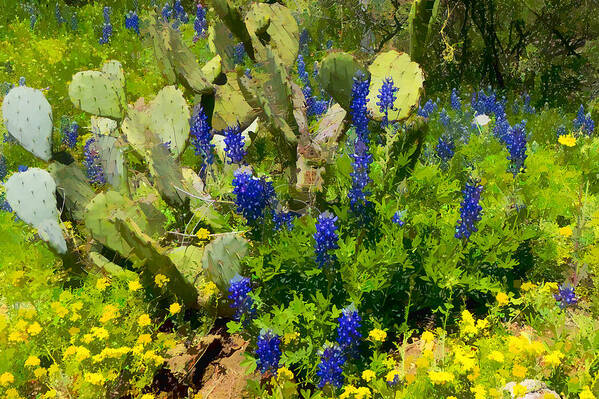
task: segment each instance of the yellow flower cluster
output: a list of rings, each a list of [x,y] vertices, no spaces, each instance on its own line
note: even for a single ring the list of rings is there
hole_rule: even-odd
[[[376,378],[376,374],[372,370],[368,369],[362,372],[362,377],[366,382],[370,382],[372,379]]]
[[[460,325],[460,330],[463,335],[469,336],[473,336],[479,333],[484,331],[488,326],[488,319],[481,319],[475,320],[472,314],[468,310],[464,310],[461,315],[462,317]]]
[[[105,348],[97,355],[93,355],[93,362],[97,363],[101,362],[108,358],[109,359],[118,359],[132,351],[132,349],[128,347],[120,347],[118,348]]]
[[[369,338],[374,341],[377,341],[384,342],[387,336],[387,333],[381,329],[375,328],[369,332]]]
[[[285,345],[289,344],[289,343],[298,339],[300,335],[299,332],[292,332],[290,333],[285,333],[282,340]]]
[[[156,285],[161,288],[165,286],[170,280],[168,277],[162,274],[157,274],[154,280]]]
[[[356,399],[369,399],[372,395],[370,389],[366,387],[356,387],[352,385],[344,386],[344,392],[338,397],[341,399],[346,399],[352,397]]]
[[[292,380],[294,377],[294,376],[293,372],[286,367],[282,366],[284,367],[280,367],[277,372],[277,377],[280,379]]]
[[[444,384],[453,382],[455,376],[451,373],[446,371],[434,371],[432,370],[428,372],[428,376],[431,382],[435,385],[444,385]]]
[[[576,145],[576,138],[571,134],[567,135],[563,135],[559,136],[558,141],[561,144],[568,147],[572,147]]]

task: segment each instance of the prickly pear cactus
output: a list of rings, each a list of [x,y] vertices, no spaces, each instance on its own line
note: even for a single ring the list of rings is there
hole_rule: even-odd
[[[384,115],[380,112],[379,107],[375,104],[379,101],[377,97],[382,86],[383,80],[389,77],[393,79],[394,86],[399,89],[396,93],[396,99],[394,103],[395,111],[389,109],[389,115],[388,117],[390,122],[402,120],[408,117],[417,106],[421,95],[423,91],[424,75],[422,70],[417,63],[413,62],[408,54],[391,50],[391,51],[380,53],[369,67],[369,71],[371,75],[370,88],[367,106],[373,119],[380,121]]]
[[[234,47],[237,43],[234,39],[233,35],[224,23],[217,23],[210,30],[209,42],[211,47],[214,47],[214,51],[221,58],[222,72],[229,72],[235,69],[234,54]]]
[[[299,30],[298,25],[290,9],[278,3],[271,4],[254,2],[245,17],[245,23],[251,37],[255,53],[256,61],[263,62],[267,60],[268,56],[266,51],[266,47],[270,47],[272,51],[276,54],[285,65],[292,65],[296,60],[299,49]]]
[[[244,43],[245,49],[250,59],[255,60],[254,54],[254,50],[252,46],[253,41],[246,25],[243,20],[241,13],[238,8],[236,8],[227,0],[211,0],[211,4],[220,18],[233,35],[240,41]]]
[[[91,130],[93,134],[100,135],[104,135],[108,136],[119,137],[119,133],[117,130],[118,124],[115,120],[108,118],[93,116],[92,115],[90,119],[91,125]]]
[[[102,66],[101,71],[105,73],[110,79],[116,82],[119,86],[124,87],[125,85],[125,76],[124,71],[120,62],[115,60],[109,60]]]
[[[415,0],[412,4],[408,20],[410,39],[410,54],[413,60],[418,62],[422,62],[422,58],[425,53],[427,45],[432,35],[432,25],[438,13],[439,4],[439,0]]]
[[[140,155],[145,156],[157,143],[167,143],[172,153],[178,157],[184,150],[189,138],[189,124],[190,112],[182,92],[174,86],[167,86],[160,90],[154,99],[147,105],[140,101],[134,106],[130,106],[127,115],[122,124],[122,131],[126,134],[127,140]]]
[[[118,232],[122,236],[138,258],[144,262],[142,275],[146,281],[148,280],[153,281],[155,276],[159,274],[163,274],[169,278],[168,289],[172,292],[189,307],[197,308],[198,304],[197,300],[198,296],[195,287],[190,282],[186,280],[168,255],[166,249],[161,247],[158,243],[145,233],[144,230],[122,211],[117,211],[111,218]]]
[[[220,55],[216,55],[201,68],[204,75],[209,82],[213,83],[216,79],[222,72],[222,59]]]
[[[223,130],[228,126],[232,126],[239,123],[243,129],[248,126],[257,117],[257,112],[248,104],[240,90],[238,82],[235,73],[227,73],[227,81],[225,85],[216,86],[215,101],[214,109],[212,117],[212,127],[216,130]]]
[[[349,111],[353,82],[353,78],[359,69],[368,76],[368,70],[363,66],[350,54],[343,52],[336,52],[328,55],[323,59],[320,65],[319,73],[317,78],[322,88],[339,104],[347,111]]]
[[[37,229],[40,237],[46,241],[59,253],[66,253],[67,247],[60,227],[59,222],[55,193],[56,189],[56,185],[52,177],[47,171],[37,168],[30,168],[26,171],[13,174],[5,184],[6,194],[6,198],[10,206],[23,221]]]
[[[95,194],[86,177],[83,171],[75,162],[67,166],[56,162],[48,166],[48,171],[52,176],[57,186],[57,191],[64,200],[66,210],[68,210],[74,219],[82,221],[86,205],[91,201]]]
[[[186,194],[179,190],[184,187],[183,177],[180,164],[173,157],[165,146],[161,144],[157,144],[151,149],[148,157],[150,172],[153,176],[154,184],[164,200],[170,205],[180,207],[184,202],[187,197]]]
[[[124,257],[130,256],[132,249],[131,247],[118,231],[112,218],[117,211],[123,211],[130,218],[136,221],[136,224],[140,226],[147,235],[154,236],[158,236],[164,233],[163,225],[165,221],[165,217],[150,204],[146,202],[133,202],[115,191],[108,191],[96,195],[88,204],[85,209],[84,217],[85,225],[90,232],[93,238],[102,244],[116,251]]]
[[[9,134],[13,137],[28,151],[37,157],[45,161],[49,161],[52,156],[52,110],[42,91],[25,86],[19,86],[10,90],[4,98],[2,105],[2,112],[6,128]]]
[[[248,248],[248,244],[247,240],[237,235],[232,234],[218,237],[205,247],[202,259],[202,264],[207,278],[214,282],[223,293],[227,292],[229,285],[229,281],[236,275],[240,273],[240,260],[247,254]]]
[[[76,73],[73,77],[69,87],[69,96],[74,105],[79,109],[92,114],[117,119],[122,119],[126,108],[126,101],[125,97],[124,86],[121,81],[119,73],[115,69],[115,61],[111,61],[107,68],[110,72],[98,71],[84,71]]]
[[[128,280],[137,279],[138,275],[134,272],[123,268],[110,261],[105,257],[97,252],[93,251],[89,253],[89,259],[94,265],[107,274],[115,277],[119,277],[124,280]]]

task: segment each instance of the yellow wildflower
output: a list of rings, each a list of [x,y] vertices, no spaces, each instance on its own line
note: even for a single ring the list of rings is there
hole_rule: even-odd
[[[394,358],[390,356],[386,356],[388,357],[384,360],[383,359],[383,363],[387,369],[390,369],[395,368],[396,364],[396,362]]]
[[[512,375],[517,378],[523,379],[526,377],[527,369],[527,368],[518,364],[515,364],[513,367],[512,371]]]
[[[284,367],[280,367],[277,372],[277,377],[281,379],[293,380],[294,376],[293,372],[286,367],[282,366]]]
[[[420,339],[426,343],[433,342],[435,338],[433,333],[429,331],[425,331],[422,335]]]
[[[369,382],[376,377],[376,375],[373,370],[368,369],[362,372],[362,378],[367,382]]]
[[[165,286],[170,280],[168,277],[162,274],[157,274],[154,279],[157,286],[161,288]]]
[[[96,289],[97,289],[102,292],[103,291],[111,284],[107,278],[101,278],[96,281]]]
[[[551,367],[555,367],[559,365],[561,362],[561,360],[564,356],[564,354],[557,350],[550,352],[549,354],[544,356],[543,359],[546,364]]]
[[[7,390],[6,391],[6,399],[19,399],[21,398],[18,392],[15,388],[11,388]]]
[[[25,367],[35,367],[40,365],[40,360],[38,357],[31,355],[33,356],[29,356],[25,362]]]
[[[76,327],[70,327],[68,331],[71,336],[78,334],[80,331],[80,329]]]
[[[128,282],[128,289],[133,292],[134,292],[142,288],[142,286],[138,280],[133,280]]]
[[[292,332],[290,333],[285,333],[283,337],[283,342],[284,344],[288,344],[293,341],[299,338],[299,332]]]
[[[399,371],[400,370],[395,369],[393,370],[392,370],[387,373],[385,378],[388,383],[396,383],[401,377]]]
[[[10,384],[14,382],[14,377],[12,373],[8,372],[4,372],[4,373],[0,375],[0,385],[4,386],[8,386]]]
[[[503,363],[504,361],[504,355],[500,352],[495,350],[491,352],[488,357],[489,359],[495,361],[499,363]]]
[[[357,389],[356,387],[352,385],[348,385],[348,386],[343,387],[344,391],[339,397],[339,399],[346,399],[350,397],[350,395],[354,395],[357,391]]]
[[[143,395],[139,398],[142,399],[155,399],[155,395],[147,393]],[[202,394],[197,394],[199,395],[200,395],[199,398],[201,399],[201,395]],[[196,394],[196,399],[197,397],[197,395]]]
[[[80,319],[81,319],[81,316],[77,313],[72,313],[72,314],[69,319],[70,321],[75,322]]]
[[[39,379],[40,378],[45,375],[46,375],[47,371],[48,370],[42,367],[39,367],[35,369],[34,372],[35,377]]]
[[[371,392],[369,388],[367,387],[359,387],[354,395],[356,399],[367,399],[371,398]]]
[[[105,323],[119,316],[118,308],[114,306],[109,304],[104,307],[102,316],[101,316],[99,321],[102,323]]]
[[[35,336],[41,332],[43,330],[38,322],[33,322],[27,329],[27,331],[30,335]]]
[[[197,231],[196,236],[199,240],[205,240],[209,239],[210,235],[210,231],[204,228],[201,228]]]
[[[96,385],[101,385],[103,384],[105,379],[103,375],[100,373],[85,373],[85,381],[91,384]]]
[[[181,306],[177,303],[172,303],[169,308],[169,312],[173,315],[179,313],[181,310]]]
[[[153,342],[150,334],[140,334],[137,340],[137,343],[143,345]]]
[[[205,296],[209,298],[217,292],[217,287],[215,283],[211,281],[210,281],[205,284],[204,284],[202,288],[202,292]]]
[[[542,399],[556,399],[556,396],[554,394],[547,392],[543,395]]]
[[[100,339],[105,339],[109,337],[109,333],[105,328],[101,327],[92,327],[91,330],[91,334]]]
[[[460,364],[463,371],[468,371],[473,370],[476,365],[476,360],[473,352],[467,349],[459,347],[454,348],[454,361],[459,364]]]
[[[559,234],[564,237],[568,238],[568,237],[572,236],[573,232],[571,227],[569,225],[561,228],[559,228]]]
[[[579,394],[579,399],[596,399],[595,395],[592,393],[588,385],[587,384]]]
[[[75,359],[80,362],[90,357],[90,351],[86,348],[82,346],[78,346],[76,352]]]
[[[563,135],[559,136],[558,141],[559,143],[568,147],[572,147],[575,146],[576,142],[576,138],[571,134],[567,135]]]
[[[59,366],[55,363],[54,363],[48,368],[48,372],[51,374],[55,374],[59,372],[60,370]]]
[[[520,288],[523,291],[528,291],[537,288],[537,285],[531,282],[529,282],[527,281],[522,284]]]
[[[452,373],[444,371],[429,371],[428,374],[429,378],[434,385],[443,385],[446,383],[452,382],[454,379],[454,377]]]
[[[453,396],[449,396],[445,399],[457,399],[457,397],[456,397],[452,395]]]
[[[68,313],[68,309],[63,306],[60,302],[52,302],[50,305],[52,309],[59,317],[59,318],[63,318]]]
[[[387,333],[381,329],[375,328],[369,332],[369,338],[373,340],[373,341],[377,341],[384,342],[387,336]]]
[[[139,315],[138,322],[139,326],[142,327],[147,326],[151,324],[151,320],[148,314],[144,314],[140,316]]]
[[[52,389],[48,391],[42,396],[42,398],[47,399],[49,399],[57,397],[57,391],[54,389]]]
[[[526,395],[527,391],[527,388],[524,386],[520,384],[516,384],[513,388],[513,394],[514,398],[520,398]]]
[[[71,310],[75,312],[76,312],[80,311],[83,307],[83,303],[79,301],[74,303],[71,306]]]
[[[462,318],[460,326],[461,328],[462,333],[466,335],[472,335],[477,334],[478,330],[475,324],[475,321],[472,315],[468,310],[464,310],[462,313]]]
[[[502,292],[499,292],[496,296],[496,300],[499,306],[504,306],[508,304],[509,304],[510,299],[509,299],[508,295]]]
[[[487,399],[487,391],[485,387],[481,385],[476,385],[472,388],[469,390],[475,394],[475,399]]]

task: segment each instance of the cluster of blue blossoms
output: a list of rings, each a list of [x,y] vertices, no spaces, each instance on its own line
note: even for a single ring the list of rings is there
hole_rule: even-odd
[[[4,181],[8,173],[8,167],[6,161],[6,157],[5,159],[4,155],[0,154],[0,182]]]
[[[337,344],[326,343],[319,352],[320,362],[316,374],[320,378],[319,387],[320,388],[324,387],[327,383],[339,388],[343,385],[344,380],[342,368],[346,361],[346,357],[341,347]]]
[[[109,42],[113,32],[113,27],[110,20],[111,8],[106,6],[105,8],[104,6],[103,12],[104,24],[102,30],[102,36],[99,40],[99,44],[106,44]]]
[[[184,24],[189,22],[189,18],[187,14],[184,9],[180,0],[176,0],[174,3],[172,9],[168,1],[163,7],[161,12],[164,22],[167,23],[172,19],[174,19],[172,26],[175,30],[179,28],[180,24]]]
[[[239,42],[234,48],[233,55],[233,60],[235,65],[240,65],[244,63],[244,60],[246,53],[245,47],[243,42]]]
[[[558,289],[558,292],[554,296],[555,300],[557,301],[559,306],[563,309],[567,307],[571,307],[575,306],[578,302],[578,298],[576,296],[575,291],[573,286],[568,284],[561,284]]]
[[[315,117],[324,114],[328,108],[328,101],[316,98],[313,94],[313,92],[302,54],[299,54],[297,60],[297,65],[298,75],[302,83],[302,92],[304,95],[306,103],[306,113],[308,117]]]
[[[585,115],[585,110],[582,104],[579,109],[576,117],[573,123],[574,129],[582,131],[584,135],[590,136],[594,131],[595,124],[593,119],[591,118],[590,113]]]
[[[526,153],[527,137],[525,129],[526,121],[523,121],[519,124],[517,124],[510,128],[504,138],[505,143],[509,153],[508,158],[511,162],[510,169],[514,176],[524,169],[524,162],[527,157]]]
[[[129,11],[125,16],[125,28],[131,30],[135,31],[138,35],[140,34],[139,23],[139,18],[136,12],[134,11]]]
[[[249,294],[252,291],[250,278],[237,275],[231,279],[229,283],[229,294],[228,299],[232,302],[230,306],[235,310],[233,318],[238,321],[244,316],[246,316],[246,320],[250,320],[255,316],[256,312],[254,301]]]
[[[196,15],[194,21],[194,28],[195,34],[193,40],[195,42],[202,38],[206,36],[208,26],[206,16],[206,10],[201,3],[197,3]]]
[[[264,178],[255,178],[250,171],[246,170],[238,169],[235,173],[232,183],[234,188],[232,193],[236,196],[235,201],[238,213],[242,214],[250,226],[258,226],[267,214],[267,208],[271,207],[276,200],[276,195],[272,183]]]
[[[384,116],[381,122],[381,125],[384,129],[388,124],[388,116],[389,110],[398,110],[394,107],[394,103],[397,97],[396,92],[400,89],[396,87],[395,88],[392,77],[387,77],[383,82],[383,84],[379,91],[377,98],[379,98],[379,102],[376,103],[379,107],[380,112],[384,114]]]
[[[226,145],[224,150],[228,158],[229,158],[228,163],[231,164],[237,164],[241,165],[246,154],[244,147],[245,146],[244,139],[240,125],[226,127],[224,133],[225,137],[224,141]]]
[[[480,213],[483,208],[479,205],[480,197],[483,188],[478,181],[475,181],[470,184],[466,184],[466,188],[463,190],[464,198],[461,204],[461,217],[456,227],[455,237],[459,239],[462,238],[469,239],[471,233],[477,231],[476,223],[481,219]]]
[[[339,219],[328,212],[325,212],[320,214],[317,220],[316,227],[316,232],[313,237],[316,241],[315,248],[316,261],[320,268],[333,265],[336,261],[336,257],[334,254],[330,254],[329,251],[339,248],[338,243],[339,238],[336,232],[338,228],[335,223]]]
[[[76,147],[77,141],[79,134],[79,125],[75,122],[71,122],[65,117],[61,122],[61,128],[62,140],[67,146],[67,147],[72,149]]]
[[[279,366],[279,362],[282,354],[280,347],[281,342],[280,337],[271,330],[261,329],[257,342],[257,348],[256,353],[258,357],[257,365],[262,373],[269,371],[276,375]]]
[[[190,120],[190,131],[191,143],[194,148],[195,154],[202,157],[202,161],[200,173],[201,178],[205,176],[206,169],[208,165],[212,165],[214,160],[214,144],[211,144],[212,137],[211,128],[208,122],[202,106],[198,104],[194,108]]]
[[[105,184],[106,180],[102,166],[100,162],[100,157],[98,152],[95,146],[95,139],[90,137],[87,141],[84,147],[84,161],[83,161],[89,181],[93,184]]]

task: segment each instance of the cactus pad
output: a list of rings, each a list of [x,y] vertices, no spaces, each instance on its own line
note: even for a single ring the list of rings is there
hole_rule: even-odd
[[[113,71],[113,67],[108,68],[112,71],[108,73],[101,71],[84,71],[76,73],[73,77],[69,87],[69,96],[74,105],[79,109],[92,114],[117,119],[122,119],[126,107],[125,92],[117,73]]]
[[[207,245],[204,250],[202,261],[203,268],[206,273],[206,277],[216,284],[219,289],[225,294],[228,289],[230,280],[236,275],[240,273],[240,260],[247,254],[248,248],[248,241],[239,236],[232,234],[218,237]]]
[[[65,253],[67,249],[66,243],[59,225],[59,221],[55,194],[56,188],[55,182],[51,175],[45,170],[37,168],[30,168],[26,171],[13,174],[5,184],[6,194],[6,198],[10,206],[23,221],[37,229],[41,238],[48,242],[58,253]]]
[[[66,208],[75,220],[83,220],[83,216],[86,205],[91,201],[95,194],[86,177],[82,169],[75,163],[69,165],[65,165],[54,162],[48,168],[49,172],[55,180],[57,187],[57,191],[64,199]]]
[[[246,101],[239,88],[235,73],[228,73],[226,85],[216,86],[215,103],[212,119],[212,128],[218,131],[223,130],[228,126],[233,126],[239,123],[242,128],[246,128],[256,117],[257,113]]]
[[[351,100],[351,95],[353,84],[353,78],[358,70],[368,74],[368,70],[357,61],[352,55],[342,52],[336,52],[328,55],[323,59],[320,65],[319,73],[317,78],[321,86],[326,92],[332,96],[334,100],[348,112]]]
[[[45,161],[49,161],[52,156],[52,110],[50,105],[40,90],[35,89],[25,86],[19,86],[10,90],[3,100],[2,107],[2,112],[6,128],[9,134],[15,138],[25,149],[37,157]]]
[[[418,104],[421,95],[423,91],[424,75],[422,70],[417,63],[411,61],[408,54],[392,50],[378,55],[370,66],[369,70],[371,77],[369,96],[369,101],[367,105],[373,119],[380,121],[384,117],[377,105],[379,92],[384,80],[388,77],[393,78],[394,86],[399,89],[396,93],[396,99],[394,103],[395,111],[389,109],[389,121],[391,122],[406,119]]]

